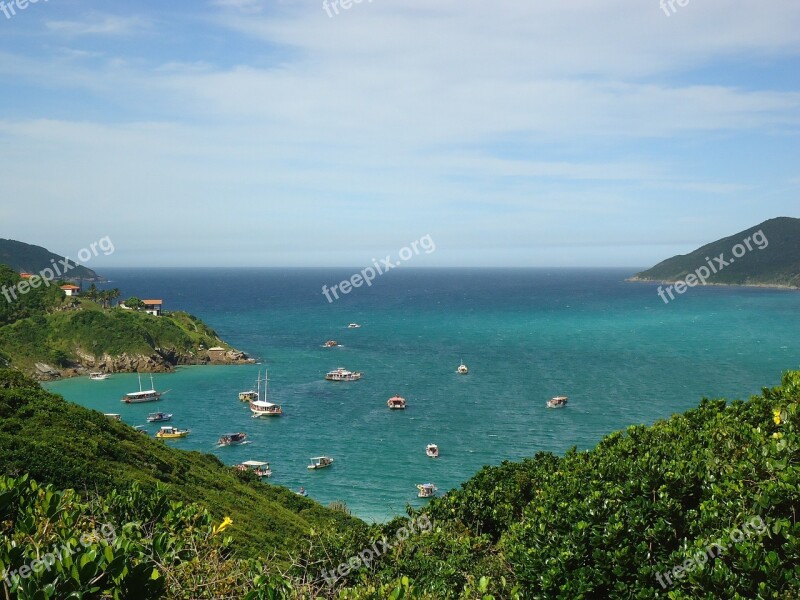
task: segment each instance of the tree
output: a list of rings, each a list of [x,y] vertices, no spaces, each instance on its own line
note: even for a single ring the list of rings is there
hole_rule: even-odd
[[[136,297],[131,297],[124,301],[124,304],[129,308],[137,310],[143,308],[144,304],[140,298]]]

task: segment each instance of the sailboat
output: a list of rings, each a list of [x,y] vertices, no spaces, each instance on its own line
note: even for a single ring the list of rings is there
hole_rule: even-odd
[[[150,377],[151,385],[151,390],[143,390],[142,388],[141,375],[137,373],[139,384],[139,391],[125,394],[121,400],[123,403],[137,403],[152,402],[160,400],[162,396],[169,391],[161,392],[156,391],[154,386],[152,374]]]
[[[268,401],[268,372],[265,372],[264,384],[264,397],[261,401],[260,388],[261,379],[259,371],[259,376],[257,384],[257,399],[249,403],[253,418],[256,418],[272,416],[280,416],[282,413],[282,408],[281,406]]]

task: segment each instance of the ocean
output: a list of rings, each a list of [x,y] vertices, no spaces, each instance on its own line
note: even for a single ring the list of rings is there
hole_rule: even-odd
[[[185,310],[203,319],[226,341],[260,361],[257,365],[184,367],[171,374],[155,374],[156,388],[171,390],[159,404],[123,405],[119,400],[123,393],[139,389],[135,374],[116,374],[103,383],[81,378],[46,384],[69,400],[103,412],[121,413],[123,421],[155,433],[159,424],[146,425],[146,414],[159,410],[175,413],[172,424],[192,429],[189,438],[168,442],[175,447],[212,453],[231,466],[246,459],[270,461],[274,474],[269,482],[297,490],[302,485],[320,503],[343,501],[357,517],[382,522],[426,501],[417,499],[415,484],[434,482],[442,492],[458,486],[486,465],[518,460],[546,450],[560,455],[570,448],[589,449],[605,435],[633,424],[650,424],[696,406],[703,397],[743,399],[779,382],[782,371],[798,368],[800,356],[800,292],[724,287],[693,288],[666,305],[657,295],[655,285],[624,282],[636,269],[395,269],[329,304],[322,292],[360,269],[107,269],[103,273],[126,297],[163,298],[165,310]],[[268,369],[270,400],[283,405],[284,417],[254,420],[236,394],[253,387],[260,370]],[[324,373],[339,366],[364,372],[361,382],[327,383]],[[229,431],[246,431],[251,441],[240,447],[216,448],[217,438]],[[308,471],[310,456],[331,455],[336,461],[330,469]],[[408,399],[406,411],[388,411],[386,400],[397,393]],[[555,395],[570,396],[567,408],[548,410],[544,402]],[[440,445],[440,459],[427,458],[424,450],[428,442]],[[462,358],[471,371],[466,377],[455,374]],[[338,340],[342,347],[322,348],[328,339]],[[348,330],[351,321],[363,326]]]

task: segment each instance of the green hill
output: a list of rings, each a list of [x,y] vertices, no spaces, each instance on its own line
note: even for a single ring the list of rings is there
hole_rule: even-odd
[[[105,280],[94,271],[71,260],[65,260],[65,258],[42,247],[13,240],[0,238],[0,264],[8,265],[17,272],[37,273],[46,268],[52,268],[54,264],[65,274],[59,279],[82,279],[86,281],[101,281]]]
[[[116,372],[147,371],[166,371],[177,365],[202,364],[210,362],[240,363],[249,361],[248,357],[223,342],[214,331],[197,318],[184,312],[173,312],[157,317],[138,311],[119,308],[105,308],[96,302],[83,298],[66,298],[56,285],[38,287],[18,296],[12,303],[0,297],[0,363],[17,368],[33,376],[44,379],[67,375],[84,374],[92,369]],[[19,285],[19,275],[7,266],[0,265],[0,289]],[[227,351],[222,355],[209,356],[208,348],[221,347]]]
[[[636,274],[630,281],[652,281],[669,282],[684,281],[689,274],[697,273],[698,269],[705,267],[707,271],[719,270],[715,273],[711,272],[705,279],[710,284],[795,287],[800,287],[800,218],[779,217],[767,221],[731,236],[706,245],[688,254],[672,257],[643,272]],[[721,257],[723,262],[716,261],[715,257]]]

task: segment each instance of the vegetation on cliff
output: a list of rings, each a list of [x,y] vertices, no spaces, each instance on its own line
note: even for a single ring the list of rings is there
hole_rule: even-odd
[[[662,281],[673,282],[685,279],[687,275],[694,273],[700,268],[707,267],[710,272],[706,279],[710,284],[749,285],[800,287],[800,219],[782,217],[769,220],[736,234],[703,246],[688,254],[672,257],[632,277],[633,281]],[[749,237],[751,241],[749,249],[743,244],[739,259],[734,256],[732,249]],[[767,242],[759,242],[760,236],[751,240],[760,231]],[[716,261],[715,257],[722,257],[722,262]]]

